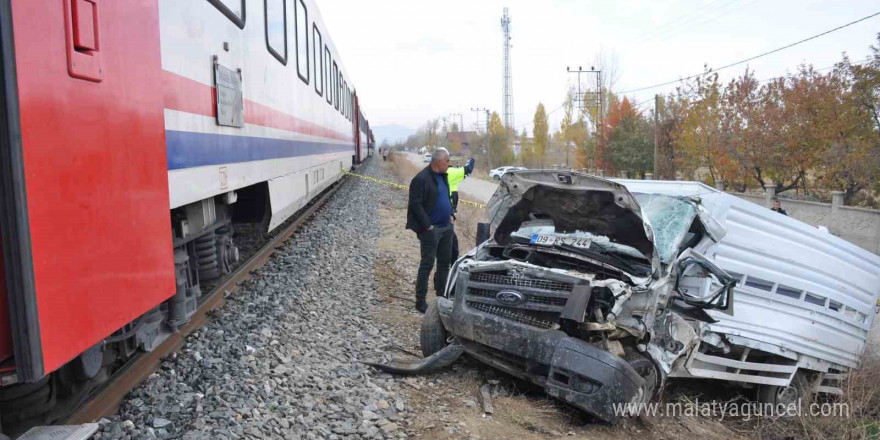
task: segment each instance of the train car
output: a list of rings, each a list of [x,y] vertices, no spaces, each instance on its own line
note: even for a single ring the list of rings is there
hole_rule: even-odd
[[[210,282],[229,272],[239,254],[233,242],[236,222],[259,223],[268,231],[278,226],[343,175],[342,171],[365,160],[369,151],[369,128],[343,63],[314,0],[0,0],[0,224],[0,421],[6,431],[54,421],[61,407],[70,405],[107,377],[113,367],[139,350],[152,350],[191,316]]]

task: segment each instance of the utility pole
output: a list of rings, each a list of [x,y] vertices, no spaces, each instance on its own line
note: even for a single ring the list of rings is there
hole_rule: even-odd
[[[655,179],[660,179],[661,177],[659,173],[659,151],[660,137],[659,122],[660,100],[659,94],[655,94],[654,123],[654,142],[653,173]]]
[[[463,118],[461,113],[450,113],[449,115],[452,119],[453,124],[456,121],[455,116],[458,116],[460,121],[458,127],[459,131],[465,131],[463,125]]]
[[[567,66],[566,68],[567,72],[577,74],[578,91],[577,95],[574,99],[582,115],[587,115],[587,109],[586,101],[584,94],[586,90],[582,91],[581,82],[581,74],[596,74],[596,97],[595,99],[596,119],[592,121],[596,129],[596,134],[598,142],[602,142],[604,136],[602,127],[603,121],[603,106],[601,83],[601,70],[597,70],[592,65],[588,71],[579,66],[576,71]],[[603,149],[598,144],[599,154],[603,154],[602,158],[603,170],[605,167],[606,159],[602,151]],[[588,118],[584,117],[585,124]]]
[[[487,162],[488,169],[492,169],[491,151],[490,140],[491,135],[490,134],[490,110],[485,109],[486,121],[486,140]]]
[[[479,122],[479,117],[480,113],[485,112],[486,122],[486,150],[487,166],[492,170],[491,154],[489,144],[489,132],[490,110],[484,107],[480,108],[472,107],[471,110],[477,113],[477,122]]]
[[[481,113],[485,112],[487,116],[488,115],[489,110],[485,108],[481,107],[477,108],[478,107],[473,107],[470,109],[476,113],[475,131],[479,132],[482,125],[478,122],[480,121]],[[488,123],[489,119],[487,117],[485,126],[488,133]]]

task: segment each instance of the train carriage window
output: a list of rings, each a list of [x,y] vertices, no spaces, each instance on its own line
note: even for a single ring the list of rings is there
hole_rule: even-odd
[[[270,53],[284,65],[286,65],[288,57],[287,41],[287,25],[286,0],[264,0],[265,14],[266,38],[267,47]]]
[[[315,89],[316,93],[320,96],[323,96],[324,85],[323,64],[323,59],[321,49],[323,45],[322,38],[316,24],[313,24],[313,43],[312,52],[314,65]]]
[[[331,64],[331,55],[328,47],[325,44],[324,49],[324,72],[323,77],[327,88],[327,92],[325,95],[328,104],[332,105],[332,97]]]
[[[308,12],[302,0],[295,0],[295,17],[297,56],[297,72],[302,81],[309,85],[310,70],[309,67],[310,63],[308,49]]]
[[[340,108],[339,104],[340,98],[338,86],[338,80],[339,76],[337,63],[334,60],[333,65],[333,75],[332,80],[334,99],[334,105],[337,110]]]
[[[342,72],[339,72],[337,82],[338,95],[340,100],[344,100],[344,83],[343,76]],[[344,115],[345,107],[345,103],[341,102],[339,107],[340,113]]]
[[[228,18],[241,29],[245,28],[246,12],[246,4],[245,0],[208,0],[208,2],[215,6],[220,12]]]

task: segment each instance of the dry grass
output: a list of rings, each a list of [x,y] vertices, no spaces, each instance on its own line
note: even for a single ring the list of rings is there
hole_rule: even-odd
[[[880,360],[872,356],[866,356],[861,369],[852,371],[842,385],[845,395],[828,398],[821,397],[802,404],[802,414],[795,417],[774,419],[760,419],[756,430],[760,438],[772,439],[791,438],[810,440],[880,440]],[[838,414],[824,415],[811,415],[810,410],[811,404],[825,405],[829,412],[836,407]]]
[[[412,179],[422,168],[408,160],[404,153],[391,152],[388,156],[388,163],[386,166],[388,169],[395,177],[399,184],[408,185]]]
[[[477,224],[481,222],[488,222],[486,208],[480,208],[460,202],[456,216],[455,226],[459,241],[459,245],[462,254],[475,245],[476,241],[477,228]],[[461,192],[459,193],[460,200],[476,200],[465,193]]]

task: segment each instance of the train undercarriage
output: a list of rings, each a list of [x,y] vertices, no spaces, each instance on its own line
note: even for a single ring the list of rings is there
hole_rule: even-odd
[[[85,401],[91,392],[99,388],[139,353],[152,351],[189,321],[198,307],[200,299],[221,279],[231,273],[240,258],[240,253],[234,242],[235,230],[233,222],[255,222],[265,231],[266,209],[247,216],[247,209],[240,213],[232,209],[242,193],[242,206],[248,208],[265,204],[262,188],[246,188],[238,193],[234,192],[196,202],[171,211],[174,237],[174,264],[176,287],[174,295],[87,350],[58,370],[33,383],[20,383],[11,362],[0,374],[0,420],[2,432],[15,435],[23,432],[33,426],[57,423],[61,421]]]

